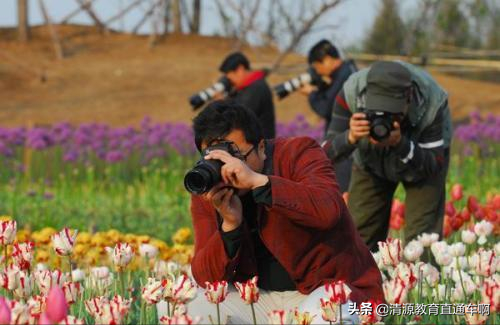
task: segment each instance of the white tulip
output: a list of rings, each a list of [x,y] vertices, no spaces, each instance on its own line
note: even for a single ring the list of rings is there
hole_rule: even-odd
[[[418,260],[423,253],[424,249],[424,248],[420,241],[415,240],[411,240],[404,249],[404,256],[408,262],[414,262]]]
[[[461,237],[463,242],[467,244],[471,244],[475,243],[476,239],[476,236],[474,232],[467,230],[463,230],[461,233]]]
[[[439,240],[439,235],[436,233],[424,233],[420,235],[419,235],[417,239],[421,242],[424,247],[430,247],[431,245]]]

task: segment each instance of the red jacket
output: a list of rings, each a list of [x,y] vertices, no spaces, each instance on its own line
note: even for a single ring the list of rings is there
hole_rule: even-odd
[[[320,286],[336,280],[344,280],[352,290],[351,300],[359,303],[369,300],[384,301],[380,272],[369,250],[360,237],[354,225],[337,185],[332,164],[320,146],[312,139],[305,137],[270,140],[274,143],[272,157],[272,171],[269,175],[272,195],[272,206],[259,206],[258,224],[263,243],[288,272],[301,293],[308,294]],[[191,205],[195,237],[195,254],[192,261],[192,273],[198,284],[204,287],[206,281],[213,282],[217,280],[238,281],[246,280],[257,273],[250,234],[243,223],[244,234],[239,250],[234,258],[230,259],[226,253],[220,231],[220,220],[214,208],[200,197],[193,195]]]

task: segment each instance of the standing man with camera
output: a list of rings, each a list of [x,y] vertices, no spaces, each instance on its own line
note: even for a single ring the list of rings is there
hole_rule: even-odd
[[[377,250],[377,241],[384,241],[387,237],[391,206],[394,192],[399,183],[403,184],[406,194],[406,216],[405,241],[408,242],[423,232],[435,232],[441,234],[443,225],[445,198],[445,183],[449,160],[449,150],[452,134],[451,120],[447,94],[428,73],[408,63],[380,61],[370,67],[353,74],[345,84],[342,91],[337,97],[327,135],[325,148],[332,159],[339,160],[353,153],[354,160],[349,191],[349,207],[361,236],[372,251]]]
[[[196,189],[198,193],[191,196],[191,209],[195,239],[195,251],[192,263],[192,274],[199,285],[205,287],[207,281],[245,281],[257,275],[260,298],[255,310],[259,323],[268,319],[267,313],[277,309],[289,310],[296,307],[320,315],[319,300],[327,298],[323,285],[342,279],[352,292],[349,299],[358,303],[370,300],[379,302],[384,300],[380,273],[369,250],[359,237],[337,185],[331,163],[324,151],[313,139],[305,137],[265,140],[257,119],[251,111],[231,101],[214,101],[194,119],[195,142],[203,157],[188,175],[197,174],[201,177],[189,177],[184,181],[188,190]],[[237,294],[231,294],[221,306],[222,313],[231,317],[231,321],[236,324],[253,323],[250,311]],[[212,307],[202,295],[188,306],[193,315],[207,316],[214,311]],[[344,324],[357,323],[357,315],[349,316],[347,303],[342,306]]]
[[[338,49],[328,40],[321,40],[310,49],[308,56],[308,63],[320,77],[317,85],[307,84],[300,89],[301,93],[308,96],[310,105],[315,112],[325,120],[325,135],[332,118],[332,112],[336,97],[343,85],[350,75],[358,70],[352,60],[341,60]],[[342,161],[338,161],[334,163],[338,183],[342,192],[348,191],[351,169],[352,159],[349,158]],[[329,80],[329,82],[322,81],[325,79]]]
[[[240,52],[236,52],[227,56],[220,65],[219,69],[231,83],[233,89],[230,91],[228,96],[254,112],[262,126],[265,138],[270,139],[275,137],[275,110],[271,90],[265,79],[266,75],[266,71],[256,70],[251,70],[250,63],[246,56]]]

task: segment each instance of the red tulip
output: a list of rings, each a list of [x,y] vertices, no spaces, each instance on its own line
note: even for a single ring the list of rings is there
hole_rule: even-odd
[[[479,205],[478,199],[474,196],[472,196],[472,195],[468,197],[467,203],[467,207],[470,212],[474,214],[475,214],[476,210],[478,209]]]
[[[461,212],[460,214],[462,218],[465,221],[463,222],[467,222],[471,220],[470,219],[471,216],[469,211],[468,208],[464,207]]]
[[[393,200],[391,208],[391,215],[397,214],[402,218],[404,219],[405,217],[405,204],[398,200],[399,199],[394,199],[396,200]]]
[[[450,217],[447,215],[446,214],[444,218],[443,229],[443,235],[446,239],[448,237],[452,234],[453,230],[450,221]]]
[[[461,184],[454,184],[451,189],[451,197],[453,201],[458,201],[462,199],[463,197],[463,188]]]
[[[500,194],[496,194],[491,200],[491,204],[492,204],[494,209],[496,210],[500,210]]]
[[[458,214],[453,217],[450,217],[450,224],[451,226],[454,231],[458,231],[462,226],[464,224],[464,220],[462,219],[461,214]]]
[[[454,217],[456,214],[456,210],[453,204],[454,203],[450,201],[446,203],[445,210],[445,214],[446,214],[451,217]]]
[[[62,289],[58,286],[53,286],[50,290],[49,294],[47,298],[47,308],[45,313],[48,318],[53,323],[58,323],[66,317],[68,313],[68,305],[66,301],[65,295]]]
[[[390,221],[390,228],[396,230],[400,230],[404,225],[405,224],[405,220],[402,218],[401,218],[399,214],[395,214],[397,215],[391,216]]]
[[[4,297],[0,297],[0,324],[10,324],[11,320],[11,311],[7,303],[6,302]]]

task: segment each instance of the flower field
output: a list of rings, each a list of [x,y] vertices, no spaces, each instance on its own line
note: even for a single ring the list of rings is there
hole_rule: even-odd
[[[0,241],[3,270],[0,274],[0,323],[28,324],[75,323],[119,324],[157,323],[155,304],[162,300],[169,302],[170,316],[159,321],[166,324],[210,321],[190,314],[186,305],[199,293],[191,278],[189,264],[192,254],[192,236],[190,228],[189,196],[183,187],[183,175],[197,159],[190,126],[182,124],[156,124],[146,118],[138,128],[114,128],[104,124],[72,126],[65,123],[51,127],[0,129],[0,157],[3,167],[0,171],[0,210],[1,218]],[[383,275],[388,311],[385,318],[359,313],[364,324],[381,322],[403,324],[494,324],[500,321],[497,311],[500,307],[500,218],[499,163],[500,117],[482,117],[474,113],[469,124],[456,127],[448,180],[445,225],[445,241],[439,241],[435,234],[425,234],[405,245],[398,240],[405,227],[404,192],[399,188],[391,216],[391,239],[382,244],[375,257]],[[256,319],[258,323],[309,323],[322,318],[333,323],[339,319],[338,306],[348,300],[349,288],[341,282],[325,287],[331,299],[317,303],[323,308],[323,315],[312,315],[300,310],[272,312],[267,319]],[[278,134],[283,136],[308,135],[319,140],[324,126],[312,126],[300,115],[293,122],[278,125]],[[227,294],[227,282],[209,284],[206,294],[208,301],[214,304],[213,322],[225,321],[224,316],[217,313]],[[236,285],[250,309],[258,300],[258,289],[250,282]],[[365,308],[377,309],[382,302],[366,302]],[[426,262],[433,259],[435,266]]]

